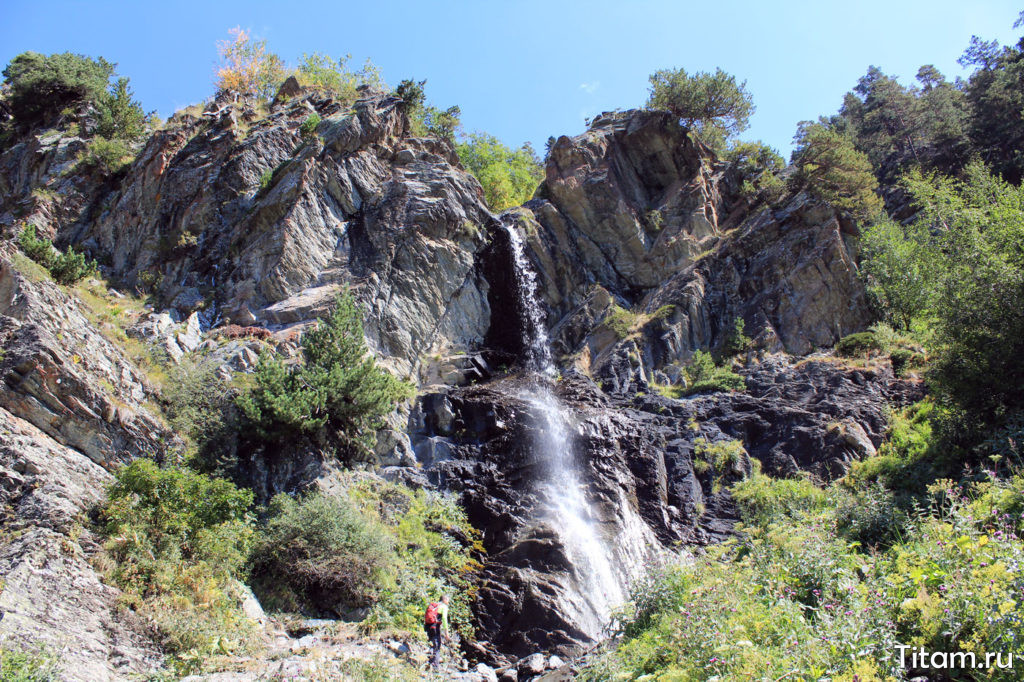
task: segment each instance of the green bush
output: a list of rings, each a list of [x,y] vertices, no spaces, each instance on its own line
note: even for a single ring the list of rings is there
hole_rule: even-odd
[[[881,350],[881,346],[874,333],[867,331],[848,335],[839,340],[835,347],[836,352],[842,356],[849,357],[866,354]]]
[[[251,491],[236,488],[232,483],[180,468],[161,468],[149,460],[139,459],[119,469],[100,513],[110,580],[125,592],[126,601],[157,628],[165,647],[182,662],[215,653],[247,648],[254,627],[241,611],[235,580],[241,577],[254,537],[254,525],[248,511],[254,500]]]
[[[32,224],[26,224],[23,228],[18,237],[18,244],[20,249],[32,260],[42,265],[48,269],[55,256],[55,250],[50,240],[43,237],[38,237],[36,226]]]
[[[252,573],[254,586],[269,609],[316,612],[362,617],[361,628],[366,631],[397,629],[420,635],[424,603],[443,594],[451,595],[451,626],[465,636],[473,636],[471,606],[474,593],[468,578],[480,566],[472,556],[481,550],[477,532],[470,526],[461,508],[448,498],[377,479],[350,474],[343,489],[332,495],[314,493],[298,499],[278,495],[271,506],[270,517],[253,554]]]
[[[956,474],[962,463],[935,442],[934,423],[938,415],[933,400],[928,399],[893,412],[890,416],[885,440],[878,449],[876,455],[852,464],[846,479],[850,487],[865,487],[878,481],[890,490],[920,496],[931,482],[938,478]]]
[[[812,516],[824,510],[829,503],[825,492],[805,478],[774,479],[768,476],[756,472],[751,477],[736,484],[732,489],[733,498],[737,503],[745,523],[764,526],[775,520],[790,519],[797,521],[807,516]]]
[[[23,123],[29,123],[39,118],[55,114],[76,103],[97,101],[105,92],[110,78],[114,72],[114,65],[101,58],[95,59],[71,53],[60,53],[46,56],[35,52],[25,52],[15,56],[2,73],[9,88],[6,99],[16,119]]]
[[[264,441],[278,441],[300,435],[328,437],[339,446],[339,455],[346,459],[360,459],[370,455],[382,418],[393,410],[399,401],[412,395],[412,388],[378,366],[366,347],[360,312],[348,291],[338,297],[331,313],[304,333],[301,341],[304,363],[290,366],[271,352],[262,353],[255,372],[255,387],[237,397],[236,402],[254,434]]]
[[[66,285],[71,285],[96,272],[98,267],[96,260],[87,261],[84,255],[75,251],[70,245],[65,253],[57,250],[49,239],[37,236],[36,227],[31,224],[26,224],[18,237],[18,244],[22,251],[31,259],[46,268],[54,279],[59,283]]]
[[[637,315],[617,305],[612,305],[609,310],[603,322],[616,336],[619,340],[623,340],[627,338],[633,333],[634,329],[637,325]]]
[[[76,252],[70,245],[65,252],[59,252],[54,258],[49,266],[51,274],[57,282],[66,285],[74,284],[86,277],[96,273],[98,268],[96,260],[87,261],[84,254]]]
[[[456,146],[460,161],[481,183],[487,205],[497,212],[517,206],[531,199],[544,174],[540,161],[528,143],[515,150],[504,145],[494,136],[475,132]]]
[[[876,482],[850,492],[845,490],[837,491],[833,498],[836,510],[837,531],[843,536],[863,546],[875,549],[888,546],[901,539],[910,523],[909,509],[913,501],[905,495],[898,495],[880,483]]]
[[[314,112],[307,117],[301,124],[299,128],[299,132],[302,139],[307,140],[314,136],[317,126],[321,123],[321,118],[318,113]]]
[[[890,353],[890,362],[894,373],[898,376],[902,376],[910,370],[917,368],[923,368],[926,363],[926,355],[906,348],[897,348]]]
[[[694,470],[701,474],[711,473],[713,484],[713,492],[717,492],[727,478],[741,477],[744,472],[743,464],[747,454],[742,442],[737,440],[730,440],[710,442],[703,438],[697,438],[694,443]]]
[[[349,610],[369,607],[378,599],[378,588],[384,572],[391,568],[387,561],[394,552],[394,541],[379,525],[364,517],[350,500],[344,497],[313,493],[298,499],[281,494],[273,499],[269,508],[269,519],[254,553],[252,566],[253,584],[267,608],[283,611],[331,610],[343,616]]]
[[[10,646],[7,642],[0,646],[0,682],[56,682],[59,678],[59,668],[55,657],[44,652],[31,652]]]
[[[237,464],[237,446],[239,426],[239,413],[233,401],[237,390],[231,383],[222,378],[218,371],[219,364],[214,360],[186,356],[166,370],[168,375],[161,392],[161,406],[169,424],[186,442],[185,452],[187,464],[200,471],[225,476],[234,475]]]
[[[379,89],[384,87],[379,71],[375,65],[368,59],[359,71],[351,71],[348,67],[349,56],[335,59],[321,53],[303,54],[295,74],[301,86],[317,90],[323,93],[328,94],[346,104],[354,103],[358,96],[358,87],[365,85]]]
[[[730,368],[717,366],[709,352],[698,350],[694,353],[689,365],[683,369],[687,379],[686,388],[682,391],[682,395],[690,395],[703,392],[735,391],[746,389],[746,385],[743,377],[733,372]]]
[[[915,222],[906,226],[891,220],[881,220],[867,227],[862,233],[861,242],[862,253],[860,270],[873,302],[887,319],[905,331],[925,313],[937,292],[935,273],[940,266],[936,261],[936,256],[928,246],[928,227]]]
[[[116,173],[129,165],[133,161],[135,154],[127,141],[119,138],[109,139],[98,136],[88,142],[85,150],[81,155],[78,162],[79,166],[84,169],[97,169],[106,174]]]

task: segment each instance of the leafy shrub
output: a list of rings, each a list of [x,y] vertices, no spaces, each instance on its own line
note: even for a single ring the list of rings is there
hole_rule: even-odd
[[[108,139],[98,136],[88,142],[78,161],[79,167],[84,169],[93,168],[98,169],[106,174],[116,173],[130,164],[133,160],[135,155],[129,144],[124,139]]]
[[[869,226],[862,232],[861,243],[862,251],[861,272],[874,303],[889,321],[903,329],[909,329],[915,320],[924,314],[936,293],[934,273],[939,266],[928,244],[928,228],[920,223],[903,225],[891,220],[881,220]]]
[[[736,484],[732,489],[732,494],[746,523],[764,526],[775,520],[784,519],[800,520],[804,517],[821,512],[829,502],[824,491],[805,478],[793,478],[777,479],[755,472],[751,477]]]
[[[890,361],[893,371],[897,376],[901,376],[911,369],[924,367],[926,363],[926,355],[906,348],[897,348],[890,353]]]
[[[366,347],[360,312],[348,291],[338,297],[330,315],[305,331],[300,342],[305,363],[290,366],[270,352],[263,352],[255,371],[255,387],[237,396],[236,403],[256,434],[262,439],[274,441],[300,434],[318,434],[335,438],[347,458],[360,458],[369,454],[384,416],[391,412],[399,401],[411,395],[412,388],[378,366]]]
[[[882,201],[875,192],[878,186],[871,164],[865,155],[855,148],[853,141],[836,130],[820,123],[802,122],[795,138],[796,148],[793,154],[793,161],[798,170],[796,179],[804,184],[812,195],[841,210],[847,211],[860,220],[867,220],[877,215],[882,209]]]
[[[744,474],[744,461],[747,457],[746,451],[741,441],[735,440],[729,440],[710,442],[703,438],[698,438],[694,443],[694,469],[699,473],[712,473],[713,491],[716,493],[726,479],[740,477]]]
[[[314,112],[307,117],[301,124],[299,128],[299,132],[302,139],[307,140],[314,136],[317,127],[321,121],[321,118],[318,113]]]
[[[926,400],[893,412],[890,417],[885,441],[881,444],[875,456],[853,463],[847,477],[847,483],[851,486],[863,486],[877,482],[892,490],[918,494],[923,493],[926,486],[935,479],[952,473],[951,467],[959,466],[936,446],[933,431],[933,421],[935,417],[935,404],[930,400]]]
[[[253,522],[248,512],[253,500],[251,491],[236,488],[232,483],[180,468],[160,468],[150,460],[138,459],[118,470],[101,513],[106,554],[113,561],[107,576],[126,593],[127,602],[154,624],[162,636],[164,645],[181,660],[246,646],[253,627],[242,612],[234,581],[241,576],[254,536]]]
[[[218,42],[218,50],[220,61],[217,72],[215,85],[219,92],[234,92],[247,96],[252,96],[268,100],[276,94],[277,89],[286,76],[283,60],[278,55],[268,51],[265,40],[254,40],[248,32],[237,27],[229,31],[231,38]]]
[[[637,316],[629,311],[617,305],[612,305],[609,309],[608,313],[602,323],[609,328],[621,340],[628,338],[633,332],[637,322]]]
[[[3,73],[9,91],[6,99],[16,119],[24,123],[55,114],[74,104],[98,100],[106,90],[109,79],[114,71],[114,65],[101,58],[95,59],[71,53],[60,53],[46,56],[35,52],[26,52],[18,55],[8,64]]]
[[[726,337],[723,350],[727,356],[733,356],[744,352],[751,348],[753,342],[745,333],[745,321],[740,316],[734,319],[733,325]]]
[[[252,565],[253,585],[269,609],[288,611],[305,611],[319,604],[341,615],[353,609],[366,608],[376,601],[382,575],[389,567],[388,559],[394,550],[392,538],[377,524],[364,517],[348,498],[317,493],[312,493],[298,500],[283,494],[273,498],[269,509],[270,519],[261,534]]]
[[[314,89],[334,97],[345,103],[351,103],[356,100],[358,87],[366,85],[379,89],[384,87],[379,71],[369,59],[359,71],[351,71],[348,67],[349,54],[336,60],[322,53],[303,54],[296,72],[297,79],[302,87]]]
[[[56,659],[51,655],[44,652],[32,652],[10,646],[7,642],[0,646],[0,682],[56,682],[59,678],[59,671]]]
[[[746,386],[744,378],[727,367],[720,367],[716,365],[710,353],[705,351],[696,350],[689,365],[683,369],[687,379],[687,385],[681,394],[688,395],[703,392],[731,391],[744,390]]]
[[[876,351],[881,350],[881,345],[872,332],[866,331],[848,335],[839,340],[835,347],[837,354],[848,357],[870,353]]]
[[[613,331],[619,340],[624,340],[634,336],[650,323],[667,318],[672,315],[675,310],[675,305],[668,305],[662,306],[651,313],[635,312],[614,304],[608,308],[602,323]]]
[[[456,145],[456,150],[462,163],[481,183],[488,206],[498,212],[521,204],[530,199],[543,177],[543,171],[540,161],[528,143],[515,151],[504,145],[494,136],[475,132],[464,141]]]
[[[30,223],[23,227],[18,239],[19,248],[31,259],[46,268],[57,282],[66,285],[71,285],[96,272],[98,267],[96,260],[87,261],[84,255],[75,251],[70,245],[65,253],[57,250],[49,239],[37,236],[36,227]]]
[[[454,628],[468,638],[473,635],[471,605],[474,593],[468,580],[479,565],[472,556],[481,550],[477,533],[469,524],[462,509],[450,499],[375,478],[350,475],[335,496],[315,493],[297,500],[283,496],[274,499],[269,520],[253,556],[253,584],[269,607],[286,610],[302,609],[351,615],[365,615],[360,626],[367,631],[392,629],[407,630],[419,637],[425,602],[447,593],[452,597],[450,618]]]
[[[911,502],[906,497],[902,499],[893,492],[878,482],[850,492],[835,493],[837,531],[853,541],[870,548],[886,547],[902,538],[910,521],[908,510]]]
[[[183,436],[186,442],[186,463],[201,471],[219,475],[234,474],[237,463],[238,411],[234,403],[236,388],[219,375],[217,362],[210,359],[198,359],[187,355],[168,369],[168,376],[161,391],[161,401],[164,415],[175,432]]]

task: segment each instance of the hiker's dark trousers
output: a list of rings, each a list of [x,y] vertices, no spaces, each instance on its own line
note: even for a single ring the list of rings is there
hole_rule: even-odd
[[[442,642],[441,637],[441,627],[440,623],[424,625],[431,645],[431,665],[436,668],[440,665],[440,658]]]

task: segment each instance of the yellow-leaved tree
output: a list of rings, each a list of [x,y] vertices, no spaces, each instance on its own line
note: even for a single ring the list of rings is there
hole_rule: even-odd
[[[277,89],[286,76],[284,62],[278,55],[268,51],[264,39],[254,40],[248,32],[237,27],[229,30],[231,38],[218,42],[218,50],[220,61],[216,73],[216,86],[219,92],[236,92],[243,95],[269,99],[275,95]]]

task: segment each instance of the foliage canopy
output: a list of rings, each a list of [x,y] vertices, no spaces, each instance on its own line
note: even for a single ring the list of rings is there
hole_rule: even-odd
[[[460,160],[465,166],[481,183],[487,203],[493,210],[500,211],[519,205],[530,199],[543,177],[543,167],[529,143],[515,150],[504,145],[495,136],[482,133],[473,133],[456,146]]]
[[[255,386],[235,399],[244,417],[261,438],[272,441],[299,435],[338,439],[347,458],[360,458],[369,454],[382,418],[393,410],[398,401],[411,395],[411,387],[380,367],[369,353],[364,339],[361,314],[351,294],[346,291],[337,298],[330,314],[303,334],[301,344],[304,363],[290,365],[269,350],[261,355],[255,373]]]
[[[683,125],[694,129],[703,142],[718,150],[722,150],[726,139],[745,130],[755,109],[750,93],[746,89],[746,82],[737,83],[735,77],[718,68],[714,73],[700,72],[690,75],[684,69],[660,70],[650,76],[650,93],[647,107],[667,109],[680,118]]]
[[[853,140],[834,129],[821,123],[802,122],[795,137],[796,148],[793,153],[793,160],[797,167],[799,179],[804,182],[811,194],[839,209],[847,211],[859,219],[866,219],[878,213],[882,207],[882,201],[875,192],[878,185],[868,158],[854,146]]]
[[[33,52],[26,52],[16,56],[2,72],[9,90],[7,100],[16,119],[27,122],[59,113],[63,109],[76,103],[97,101],[106,91],[109,79],[113,75],[115,66],[101,57],[96,59],[68,52],[50,55]]]

